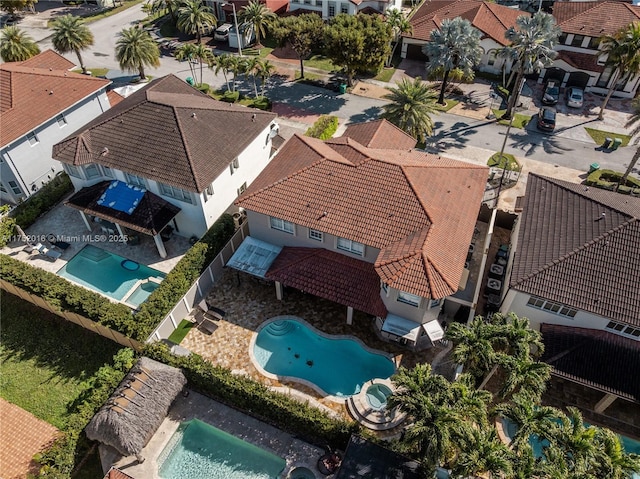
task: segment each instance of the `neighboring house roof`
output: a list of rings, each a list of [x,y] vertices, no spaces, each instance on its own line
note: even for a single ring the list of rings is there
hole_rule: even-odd
[[[107,96],[109,100],[109,102],[111,106],[112,107],[124,100],[125,97],[121,95],[113,90],[110,90],[107,92]]]
[[[457,292],[486,182],[487,172],[486,167],[440,157],[416,150],[393,150],[368,148],[350,138],[343,137],[326,141],[294,135],[282,148],[278,154],[236,203],[243,208],[290,221],[296,224],[362,243],[380,250],[375,266],[378,277],[392,287],[425,297],[441,298]]]
[[[482,32],[485,37],[491,38],[501,45],[507,45],[508,41],[504,38],[507,29],[515,25],[515,20],[522,15],[526,15],[526,12],[489,2],[477,0],[433,0],[422,5],[410,20],[413,30],[412,34],[403,34],[403,36],[426,41],[430,40],[432,30],[439,29],[443,20],[461,17],[471,22],[473,26]]]
[[[133,479],[132,477],[125,473],[114,467],[112,467],[107,473],[104,477],[104,479]]]
[[[633,401],[640,402],[640,382],[634,372],[640,370],[640,342],[630,338],[626,338],[606,331],[548,324],[542,323],[541,328],[545,348],[542,360],[553,367],[553,374]]]
[[[387,310],[380,296],[380,280],[371,263],[349,257],[339,253],[320,248],[283,247],[267,272],[265,278],[283,283],[285,285],[343,305],[349,306],[374,316],[387,317]]]
[[[47,50],[24,62],[14,62],[0,64],[0,127],[0,145],[5,146],[33,130],[87,97],[107,87],[110,81],[67,71],[75,65],[51,50]]]
[[[202,192],[219,176],[277,116],[272,113],[218,101],[192,87],[174,75],[169,75],[154,81],[131,95],[53,147],[53,157],[61,162],[76,165],[96,163],[190,191]]]
[[[417,142],[416,139],[388,121],[382,119],[373,121],[352,124],[348,125],[342,136],[353,139],[362,145],[369,148],[390,149],[409,149],[414,148]]]
[[[373,478],[378,479],[417,479],[425,476],[420,471],[420,464],[416,461],[401,455],[387,448],[356,435],[352,435],[348,444],[339,469],[335,475],[335,479]]]
[[[560,50],[555,60],[560,60],[564,61],[571,66],[580,70],[595,72],[601,72],[604,70],[604,66],[598,64],[598,55],[577,52],[566,50]]]
[[[558,302],[598,315],[638,326],[640,322],[640,199],[609,191],[530,174],[527,186],[510,283],[513,289]]]
[[[592,37],[599,37],[603,35],[613,34],[632,23],[640,21],[640,7],[622,1],[605,1],[601,2],[555,2],[553,13],[559,26],[564,33],[570,33]],[[572,5],[582,3],[586,5]]]

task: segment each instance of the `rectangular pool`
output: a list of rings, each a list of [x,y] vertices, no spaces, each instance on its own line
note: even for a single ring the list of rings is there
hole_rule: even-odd
[[[136,307],[146,300],[164,278],[165,274],[159,271],[99,248],[92,245],[87,245],[57,272],[58,275],[93,290],[112,298],[126,303],[131,306]]]
[[[159,476],[163,479],[277,479],[287,465],[285,460],[256,446],[196,419],[181,424],[158,457]]]

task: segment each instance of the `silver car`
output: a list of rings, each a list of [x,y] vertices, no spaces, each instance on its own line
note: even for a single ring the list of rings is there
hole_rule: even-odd
[[[567,94],[566,103],[568,107],[576,108],[580,108],[583,106],[584,94],[583,89],[576,87],[571,87],[567,89]]]

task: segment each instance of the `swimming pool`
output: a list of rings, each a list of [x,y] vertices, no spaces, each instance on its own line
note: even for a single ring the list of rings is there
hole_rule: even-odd
[[[146,300],[164,278],[166,274],[91,245],[87,245],[58,271],[58,275],[100,293],[117,300],[123,301],[131,306],[136,307]]]
[[[274,319],[264,325],[255,338],[253,353],[258,367],[271,374],[299,379],[313,384],[327,394],[342,397],[350,396],[358,393],[364,383],[375,378],[389,378],[395,371],[394,363],[385,355],[368,351],[354,339],[332,338],[317,332],[296,318],[287,317]]]
[[[196,419],[181,424],[158,457],[159,475],[162,479],[275,479],[281,474],[287,464],[285,460],[256,446]]]

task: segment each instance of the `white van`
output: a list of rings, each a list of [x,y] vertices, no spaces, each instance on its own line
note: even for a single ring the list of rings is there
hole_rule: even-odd
[[[229,24],[223,24],[215,30],[214,35],[214,40],[219,41],[227,41],[229,37],[229,32],[233,25]]]

